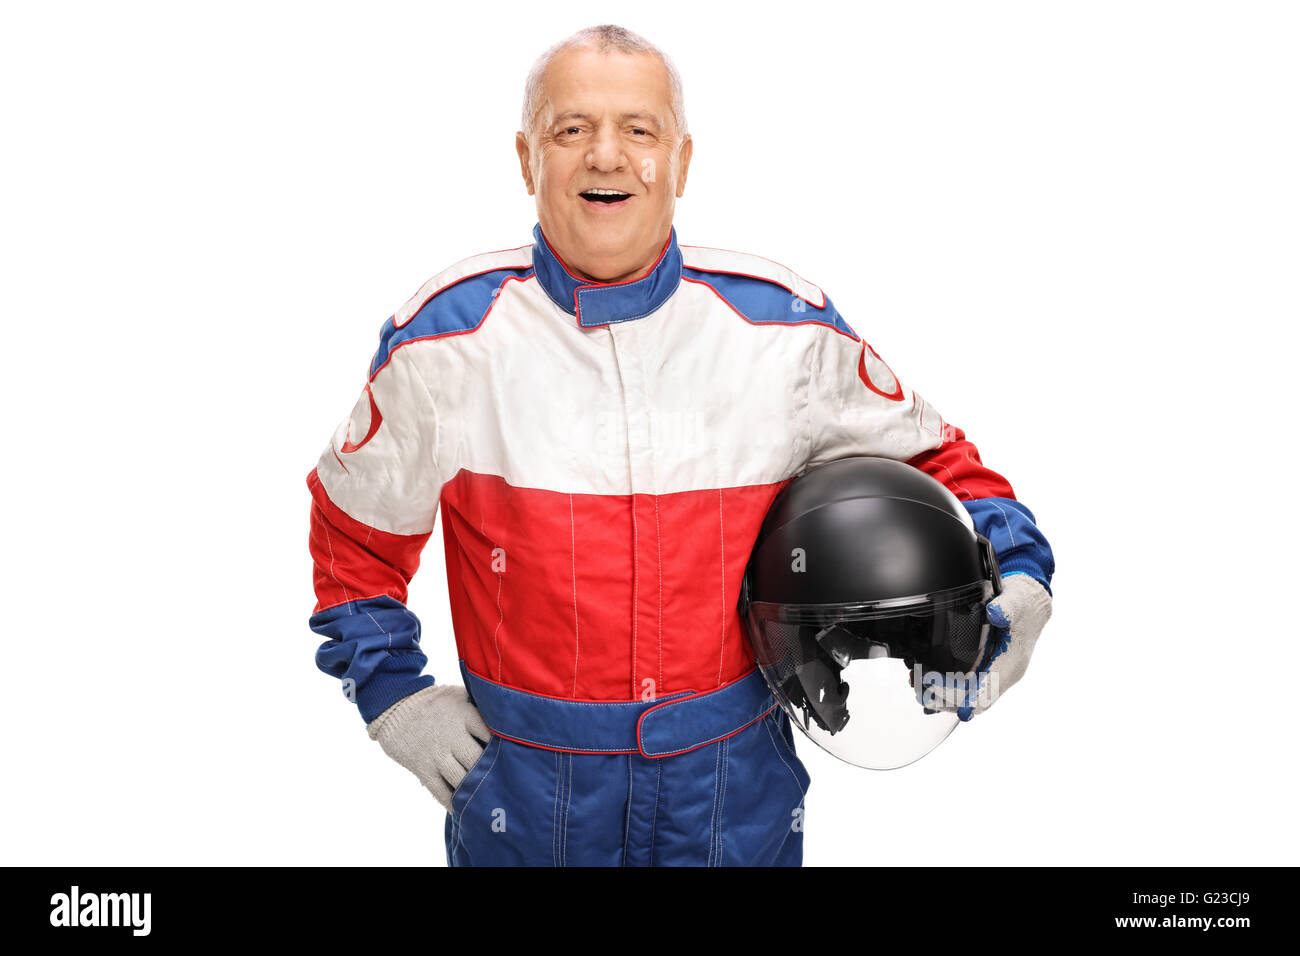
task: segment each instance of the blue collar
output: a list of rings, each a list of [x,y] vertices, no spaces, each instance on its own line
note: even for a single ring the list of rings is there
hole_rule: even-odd
[[[582,327],[592,328],[641,318],[657,310],[678,288],[682,275],[682,258],[677,243],[675,228],[670,226],[670,236],[658,259],[646,274],[637,279],[619,283],[596,283],[572,275],[544,237],[539,222],[534,227],[533,265],[539,281],[550,298],[568,313],[575,316]]]

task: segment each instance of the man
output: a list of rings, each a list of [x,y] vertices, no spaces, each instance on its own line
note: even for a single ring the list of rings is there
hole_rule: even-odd
[[[874,455],[909,461],[952,488],[995,546],[1008,586],[1000,607],[1010,636],[997,662],[1003,691],[1018,676],[1050,608],[1051,552],[1028,511],[957,430],[901,382],[840,316],[822,290],[769,259],[678,243],[672,220],[692,156],[679,79],[670,61],[642,39],[616,26],[582,31],[542,55],[529,80],[517,146],[523,178],[539,212],[532,245],[472,256],[433,278],[385,324],[364,392],[309,476],[317,606],[309,624],[324,638],[317,665],[342,679],[374,738],[448,807],[445,834],[449,864],[796,865],[801,862],[803,801],[810,779],[793,749],[793,734],[757,671],[736,612],[740,581],[762,518],[779,489],[807,467],[847,456]],[[441,504],[452,619],[465,687],[424,675],[418,623],[403,601]],[[965,718],[985,704],[953,699]]]

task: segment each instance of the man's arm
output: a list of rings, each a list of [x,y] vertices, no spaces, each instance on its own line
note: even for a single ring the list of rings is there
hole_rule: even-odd
[[[823,309],[814,311],[817,322],[827,325],[814,352],[813,387],[816,398],[810,466],[845,457],[874,456],[894,458],[915,466],[944,484],[964,504],[976,527],[993,545],[1003,575],[1027,574],[1049,591],[1054,568],[1054,556],[1031,511],[1017,500],[1008,480],[982,463],[978,450],[961,429],[951,425],[915,391],[906,387],[874,349],[850,328],[827,297]]]
[[[349,417],[340,423],[307,479],[312,498],[309,541],[317,602],[308,626],[326,639],[315,654],[318,668],[343,680],[345,694],[357,703],[363,720],[370,722],[395,703],[434,683],[434,677],[420,674],[428,660],[419,647],[420,622],[406,606],[407,587],[419,566],[420,554],[433,529],[442,481],[437,465],[437,419],[431,395],[405,348],[388,349],[392,319],[384,327],[367,383]]]
[[[977,530],[989,539],[997,556],[1001,573],[1004,578],[1019,573],[1035,578],[1051,595],[1050,581],[1054,571],[1054,556],[1031,511],[1015,498],[1014,491],[1005,478],[983,465],[977,447],[966,439],[962,429],[944,423],[939,445],[908,460],[911,464],[943,483],[956,495],[970,514]]]
[[[895,458],[922,470],[946,486],[966,507],[977,530],[992,543],[1003,578],[1003,592],[988,603],[987,614],[993,628],[984,657],[974,672],[974,679],[935,688],[939,693],[938,709],[954,712],[964,721],[985,710],[1023,675],[1040,632],[1051,615],[1051,579],[1055,569],[1053,553],[1029,509],[1017,501],[1009,481],[983,464],[978,451],[959,428],[951,425],[916,392],[905,387],[884,360],[843,321],[828,298],[817,320],[829,324],[814,353],[813,393],[821,403],[815,415],[809,465],[857,455]]]

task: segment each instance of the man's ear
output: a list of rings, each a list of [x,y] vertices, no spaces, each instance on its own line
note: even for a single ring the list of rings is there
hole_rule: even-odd
[[[526,186],[528,195],[533,195],[535,191],[530,166],[530,157],[531,153],[527,138],[522,131],[517,131],[516,138],[516,149],[520,162],[522,176]]]
[[[689,133],[679,148],[679,173],[676,191],[676,197],[680,198],[684,193],[690,161],[693,150],[693,140]]]

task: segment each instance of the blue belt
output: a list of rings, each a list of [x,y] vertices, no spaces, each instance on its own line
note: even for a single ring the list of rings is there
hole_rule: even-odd
[[[683,691],[648,701],[614,702],[582,701],[539,695],[509,687],[472,673],[461,660],[460,667],[470,699],[477,706],[489,728],[498,736],[531,746],[578,753],[637,753],[653,759],[691,751],[735,734],[770,713],[777,705],[761,673],[755,668],[745,676],[719,688],[703,692]]]

